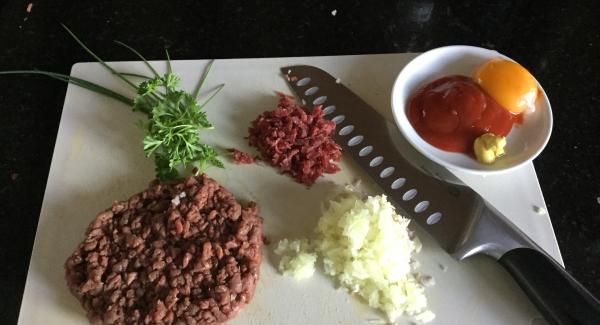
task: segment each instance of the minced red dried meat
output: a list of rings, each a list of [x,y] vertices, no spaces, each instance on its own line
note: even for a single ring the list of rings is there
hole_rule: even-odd
[[[243,306],[250,302],[259,276],[261,257],[263,219],[259,217],[257,204],[251,202],[245,207],[240,205],[230,193],[213,180],[204,175],[171,182],[152,184],[149,188],[125,201],[119,201],[96,216],[87,229],[84,239],[65,263],[67,285],[83,306],[91,323],[95,325],[106,324],[120,325],[131,324],[171,324],[178,325],[221,324],[234,317]]]
[[[256,147],[260,153],[262,159],[278,169],[283,173],[288,174],[298,182],[308,185],[312,185],[318,177],[326,173],[334,173],[340,170],[336,163],[341,159],[341,149],[330,136],[335,129],[335,123],[323,118],[321,106],[317,106],[309,113],[295,102],[293,97],[279,93],[279,103],[274,110],[265,112],[258,116],[251,124],[248,137],[250,145]]]
[[[231,149],[227,149],[232,156],[234,164],[238,165],[241,164],[250,164],[254,162],[254,159],[249,153],[243,152],[239,150],[234,148],[229,148]]]

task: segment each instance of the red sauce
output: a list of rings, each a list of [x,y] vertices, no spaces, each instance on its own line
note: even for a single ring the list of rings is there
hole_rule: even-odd
[[[455,75],[441,78],[434,81],[419,89],[409,100],[407,114],[410,122],[420,136],[430,144],[442,150],[472,154],[474,140],[481,135],[489,132],[505,137],[511,130],[514,123],[520,121],[520,115],[514,115],[506,110],[487,94],[470,77]]]

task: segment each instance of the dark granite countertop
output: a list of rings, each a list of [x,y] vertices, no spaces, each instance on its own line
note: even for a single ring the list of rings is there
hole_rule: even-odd
[[[27,1],[0,0],[0,70],[34,67],[68,74],[72,63],[91,60],[60,27],[61,22],[71,27],[104,59],[115,60],[134,60],[128,52],[115,46],[107,46],[115,37],[132,45],[151,59],[163,59],[163,47],[168,47],[174,59],[295,56],[408,52],[417,52],[448,44],[468,44],[496,49],[519,61],[535,75],[544,87],[553,105],[555,127],[550,143],[535,164],[567,269],[596,295],[600,296],[600,127],[600,4],[593,1],[563,1],[557,4],[543,1],[487,1],[480,5],[471,0],[452,7],[429,0],[375,4],[365,1],[288,1],[283,5],[268,1],[108,1]],[[0,128],[2,137],[0,152],[0,284],[2,291],[0,309],[0,324],[11,324],[16,322],[66,89],[66,85],[42,77],[0,77]],[[25,9],[33,2],[30,12]]]

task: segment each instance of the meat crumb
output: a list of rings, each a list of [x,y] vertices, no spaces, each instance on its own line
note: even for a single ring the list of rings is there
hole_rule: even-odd
[[[230,152],[233,158],[234,164],[238,165],[243,164],[252,164],[254,161],[254,159],[249,153],[243,152],[239,150],[234,148],[227,149],[229,153]]]
[[[341,155],[341,148],[335,142],[331,136],[336,127],[334,122],[324,118],[320,104],[311,110],[297,104],[293,97],[278,93],[279,103],[274,110],[265,112],[258,116],[251,124],[248,137],[249,143],[259,151],[262,159],[278,169],[282,173],[289,175],[298,182],[309,186],[325,173],[335,173],[340,170],[336,163],[340,161]]]
[[[14,181],[18,178],[19,174],[14,172],[10,174],[10,177],[12,181]]]
[[[26,8],[26,12],[29,13],[31,13],[33,7],[33,3],[29,3]]]

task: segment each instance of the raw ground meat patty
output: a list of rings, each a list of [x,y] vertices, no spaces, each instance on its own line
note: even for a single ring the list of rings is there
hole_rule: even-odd
[[[293,97],[279,93],[279,103],[274,110],[265,112],[258,116],[250,125],[248,139],[250,145],[258,149],[262,159],[278,169],[283,173],[288,174],[298,182],[310,186],[324,173],[335,173],[340,170],[336,163],[340,161],[341,155],[341,148],[335,142],[331,136],[336,126],[334,122],[324,118],[320,105],[315,107],[308,113],[294,101]]]
[[[91,324],[219,324],[231,319],[252,297],[259,275],[261,257],[263,220],[258,215],[258,206],[252,202],[243,208],[230,193],[213,180],[203,175],[166,183],[155,182],[146,190],[133,196],[127,201],[115,202],[112,207],[98,214],[88,227],[83,241],[65,263],[66,277],[69,288],[85,309]]]

